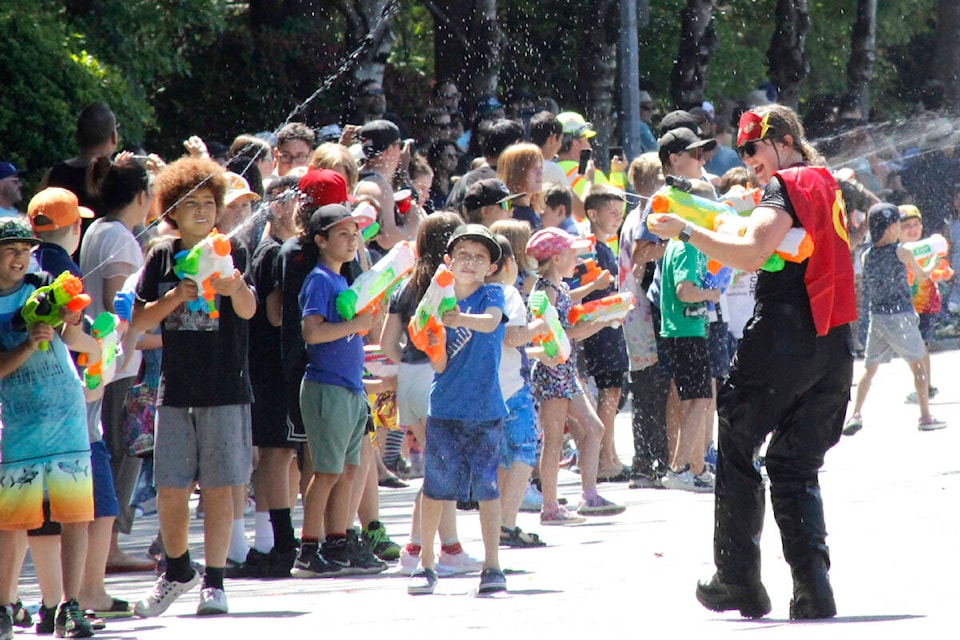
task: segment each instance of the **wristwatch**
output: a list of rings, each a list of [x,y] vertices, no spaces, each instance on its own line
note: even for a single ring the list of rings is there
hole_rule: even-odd
[[[678,235],[677,237],[680,241],[684,242],[688,242],[690,240],[693,229],[693,224],[687,223],[683,229]]]

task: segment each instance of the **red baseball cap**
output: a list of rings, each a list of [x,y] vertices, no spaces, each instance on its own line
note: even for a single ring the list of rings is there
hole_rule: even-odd
[[[321,206],[346,202],[355,202],[356,200],[348,195],[346,181],[338,172],[328,169],[311,169],[299,180],[298,188],[301,194],[302,202],[313,206]]]

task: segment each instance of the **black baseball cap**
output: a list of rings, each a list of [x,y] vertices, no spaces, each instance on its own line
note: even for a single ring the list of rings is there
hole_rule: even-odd
[[[697,136],[694,132],[684,127],[681,127],[667,132],[659,139],[659,145],[661,150],[669,154],[678,153],[695,149],[701,147],[708,151],[716,147],[717,143],[714,139],[703,140]]]
[[[701,135],[701,131],[695,118],[688,112],[684,110],[676,110],[669,113],[663,117],[660,123],[660,137],[664,136],[667,132],[682,128],[688,129],[698,136]]]
[[[463,206],[468,212],[507,201],[527,195],[524,193],[512,194],[502,180],[495,178],[488,178],[476,182],[468,189],[463,201]]]
[[[901,219],[899,208],[895,205],[890,203],[881,202],[874,205],[869,209],[867,217],[869,226],[869,230],[872,242],[876,242],[880,240],[890,226]]]
[[[388,147],[401,139],[400,131],[396,124],[388,120],[380,119],[366,123],[360,130],[359,135],[365,157],[369,158],[377,156],[384,152]]]
[[[347,207],[341,204],[330,204],[318,208],[311,216],[308,223],[307,228],[311,236],[329,229],[335,225],[346,220],[354,220],[351,212]]]
[[[502,251],[499,243],[493,233],[486,227],[480,224],[465,224],[457,227],[447,244],[446,251],[449,256],[457,243],[462,240],[470,240],[478,242],[485,245],[489,250],[491,262],[496,264],[501,258]]]

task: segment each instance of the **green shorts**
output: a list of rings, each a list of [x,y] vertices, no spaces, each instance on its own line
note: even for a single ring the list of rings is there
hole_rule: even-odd
[[[365,396],[340,386],[317,383],[306,379],[301,382],[300,397],[301,411],[308,442],[312,453],[314,472],[328,474],[341,474],[345,465],[359,466],[361,443],[364,436],[368,413],[368,406]]]

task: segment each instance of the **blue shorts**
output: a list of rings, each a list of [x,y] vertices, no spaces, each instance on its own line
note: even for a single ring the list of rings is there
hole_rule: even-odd
[[[710,367],[711,377],[720,380],[725,379],[729,374],[730,362],[733,354],[729,351],[728,335],[729,335],[727,322],[713,322],[708,324],[708,329],[707,344]]]
[[[536,465],[538,438],[537,425],[537,417],[532,394],[528,386],[524,386],[521,390],[514,394],[506,403],[508,414],[503,423],[500,453],[500,467],[508,469],[515,461],[532,467]]]
[[[455,420],[428,417],[426,428],[425,459],[425,471],[422,489],[426,498],[449,501],[473,499],[479,501],[499,499],[498,477],[497,473],[499,462],[503,420],[499,419],[491,421]]]
[[[101,440],[90,444],[93,484],[94,518],[113,517],[119,515],[119,503],[117,498],[110,466],[111,457],[104,441]]]

